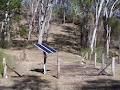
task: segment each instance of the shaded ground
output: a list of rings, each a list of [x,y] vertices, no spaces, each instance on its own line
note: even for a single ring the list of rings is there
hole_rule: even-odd
[[[80,56],[73,54],[64,52],[60,52],[58,53],[61,58],[61,70],[60,79],[58,79],[56,78],[57,74],[57,68],[56,55],[54,54],[48,55],[47,66],[47,75],[43,75],[43,61],[42,52],[38,51],[40,50],[35,49],[27,50],[26,48],[27,57],[29,57],[27,60],[23,61],[19,60],[16,63],[15,69],[21,74],[24,76],[22,78],[18,77],[17,76],[17,75],[12,72],[9,72],[9,78],[0,80],[0,90],[119,90],[120,86],[120,79],[119,77],[107,76],[106,75],[98,76],[94,75],[98,72],[98,69],[94,68],[91,64],[90,66],[88,62],[87,65],[82,65],[81,62],[82,58]],[[12,52],[12,54],[16,54],[14,55],[21,53],[20,50],[15,50],[11,51],[7,50],[8,53]],[[116,69],[116,75],[120,73],[118,73],[119,69],[119,64]]]
[[[55,86],[53,85],[52,84],[49,80],[45,80],[47,79],[40,77],[42,76],[23,76],[22,78],[16,77],[13,78],[14,82],[14,84],[10,86],[0,86],[0,90],[54,90],[57,88],[55,87],[56,85]]]
[[[50,39],[49,37],[48,39],[48,43],[54,47],[56,47],[59,51],[63,51],[75,54],[76,54],[80,53],[78,51],[80,50],[80,46],[78,48],[78,45],[80,45],[80,33],[79,31],[78,33],[79,29],[78,30],[77,26],[70,24],[66,24],[64,25],[58,25],[56,28],[56,25],[52,25],[51,28],[51,32],[49,34]]]

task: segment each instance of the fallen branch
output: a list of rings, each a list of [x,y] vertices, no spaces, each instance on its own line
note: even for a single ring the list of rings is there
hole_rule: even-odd
[[[22,77],[22,75],[21,75],[16,71],[8,65],[6,64],[7,67],[14,72],[20,77]]]

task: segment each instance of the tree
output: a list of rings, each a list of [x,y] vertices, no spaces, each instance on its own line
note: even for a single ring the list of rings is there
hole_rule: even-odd
[[[95,46],[96,47],[95,43],[96,45],[96,34],[98,27],[99,20],[103,6],[104,2],[104,0],[100,0],[102,1],[96,2],[96,19],[95,26],[93,32],[91,43],[90,47],[91,49],[91,55],[93,53],[94,49],[94,44]]]
[[[109,50],[110,46],[111,34],[111,27],[108,23],[110,22],[108,22],[110,18],[114,15],[114,11],[117,9],[115,8],[117,3],[118,3],[118,0],[113,1],[107,0],[109,1],[106,0],[104,10],[104,23],[105,21],[104,25],[105,29],[104,27],[106,34],[106,39],[105,37],[106,41],[106,55],[108,59],[109,57]]]
[[[19,12],[20,12],[20,8],[21,2],[20,0],[1,0],[0,3],[0,10],[2,14],[4,17],[2,19],[1,33],[0,37],[1,35],[2,46],[3,48],[4,44],[3,42],[5,42],[9,43],[10,41],[10,23],[11,19],[13,16],[14,15]]]
[[[24,8],[25,6],[28,18],[29,30],[28,36],[28,40],[32,39],[31,38],[32,31],[33,31],[37,30],[35,31],[39,32],[38,37],[38,43],[42,43],[43,37],[44,34],[47,33],[48,30],[50,25],[50,22],[52,14],[52,4],[53,0],[28,0],[28,2],[24,3]]]

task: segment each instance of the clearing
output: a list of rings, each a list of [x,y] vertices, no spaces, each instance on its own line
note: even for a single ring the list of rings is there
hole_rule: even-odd
[[[51,27],[51,33],[49,33],[48,41],[50,46],[57,48],[59,48],[58,53],[59,57],[61,61],[61,71],[60,78],[58,79],[56,78],[57,72],[57,55],[55,54],[57,53],[48,55],[47,62],[47,73],[45,76],[43,73],[43,53],[35,47],[34,48],[26,49],[25,48],[26,59],[23,58],[23,50],[13,49],[6,50],[6,53],[9,54],[14,57],[13,60],[14,66],[13,66],[16,71],[22,75],[22,77],[18,77],[13,71],[12,73],[9,69],[8,75],[8,79],[0,79],[0,90],[119,90],[120,86],[120,73],[119,68],[120,70],[120,65],[118,64],[116,64],[116,77],[104,75],[97,76],[96,74],[98,71],[98,69],[94,68],[95,67],[89,63],[91,62],[85,61],[87,62],[86,65],[82,65],[81,63],[83,59],[82,57],[76,54],[77,46],[75,46],[72,44],[70,43],[73,43],[75,39],[74,37],[72,38],[74,35],[75,29],[72,27],[76,27],[71,24],[59,25],[53,24]]]

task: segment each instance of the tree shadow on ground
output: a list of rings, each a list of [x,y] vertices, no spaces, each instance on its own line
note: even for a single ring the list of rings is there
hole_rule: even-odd
[[[9,87],[1,86],[0,85],[0,90],[56,90],[51,88],[53,87],[50,86],[50,82],[46,80],[41,78],[42,77],[34,76],[24,76],[23,78],[22,76],[22,80],[20,77],[20,80],[16,79],[18,80],[14,80],[15,85],[14,83],[14,85]]]
[[[65,33],[63,34],[56,34],[52,33],[48,36],[53,38],[53,40],[48,42],[48,44],[49,44],[54,47],[58,49],[56,50],[68,52],[72,53],[77,54],[77,51],[81,48],[77,46],[80,45],[80,41],[79,43],[78,40],[81,41],[78,39],[78,35],[77,37],[75,33],[75,28],[70,26],[62,26],[63,30],[61,32]]]
[[[97,76],[110,76],[112,75],[104,71],[99,75],[98,74],[100,71],[100,69],[96,68],[93,66],[91,66],[85,67],[81,65],[82,66],[78,65],[62,65],[61,70],[62,68],[61,75],[64,75],[62,76],[66,75],[65,76],[68,75],[70,76],[68,77],[75,76],[87,76],[91,77],[94,76],[92,77]]]
[[[36,40],[31,40],[27,41],[29,40],[25,40],[19,39],[21,40],[12,40],[12,45],[10,46],[15,47],[12,49],[17,50],[21,50],[26,48],[27,49],[31,49],[35,46],[33,45],[38,41]]]
[[[80,40],[79,39],[80,37],[75,35],[75,31],[74,30],[75,28],[67,26],[63,26],[64,31],[63,29],[62,32],[66,33],[64,34],[56,34],[52,33],[51,35],[53,38],[53,40],[47,43],[54,47],[58,49],[60,52],[60,50],[63,51],[71,53],[76,54],[79,52],[76,52],[80,50],[80,46],[77,45],[80,45]]]
[[[78,86],[80,85],[76,85],[76,89],[74,90],[120,90],[120,81],[119,80],[105,79],[100,79],[98,80],[90,80],[86,81],[86,85],[84,85],[81,87]]]

